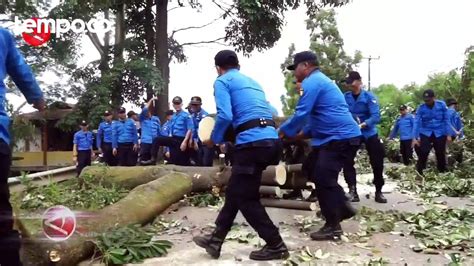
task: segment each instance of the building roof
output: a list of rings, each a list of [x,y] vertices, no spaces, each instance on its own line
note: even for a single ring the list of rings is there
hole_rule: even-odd
[[[55,102],[48,106],[48,108],[43,112],[36,111],[22,114],[18,115],[22,118],[23,118],[27,119],[31,121],[38,120],[59,120],[65,117],[72,112],[75,106],[74,104],[71,104],[63,102]]]

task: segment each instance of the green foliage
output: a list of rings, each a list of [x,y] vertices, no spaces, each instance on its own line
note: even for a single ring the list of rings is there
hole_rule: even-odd
[[[153,239],[156,231],[151,228],[145,228],[140,225],[130,225],[128,226],[115,228],[99,235],[95,242],[97,250],[102,254],[102,262],[108,265],[119,265],[129,263],[142,263],[146,258],[160,257],[166,255],[168,251],[172,246],[171,242],[164,240],[159,240]]]
[[[474,231],[473,227],[474,221],[474,213],[463,209],[447,209],[433,208],[421,213],[404,216],[404,221],[410,224],[409,229],[411,234],[420,240],[420,247],[424,249],[428,248],[443,249],[449,249],[455,247],[460,247],[466,252],[474,243]]]
[[[213,206],[215,207],[221,205],[223,202],[223,198],[213,193],[199,193],[201,194],[196,194],[188,197],[186,198],[188,202],[191,206],[198,207],[204,207]]]
[[[73,179],[62,183],[58,183],[51,180],[46,186],[35,186],[29,181],[22,181],[26,186],[25,194],[21,201],[20,209],[30,210],[45,209],[57,205],[64,205],[76,209],[81,209],[96,210],[112,204],[118,201],[126,195],[128,191],[113,185],[109,187],[105,186],[96,180],[93,176],[84,175],[79,178]]]
[[[311,32],[310,43],[310,49],[317,54],[321,71],[338,84],[342,88],[340,82],[362,59],[362,54],[358,51],[352,56],[347,55],[344,49],[344,42],[338,30],[334,10],[321,10],[315,13],[309,14],[309,19],[306,21],[307,27]],[[290,64],[295,51],[293,43],[289,48],[288,56],[282,66],[282,70],[285,77],[285,81],[286,95],[281,95],[281,100],[283,104],[283,114],[288,115],[294,114],[293,113],[299,98],[299,94],[294,83],[294,78],[293,73],[286,71],[284,67]]]
[[[323,260],[327,258],[332,254],[328,253],[324,253],[321,249],[319,249],[315,251],[311,251],[309,247],[305,246],[295,255],[297,256],[294,255],[283,262],[283,265],[289,265],[291,266],[296,265],[300,265],[300,263],[311,265],[317,261],[319,261]]]
[[[306,232],[310,231],[313,227],[318,226],[322,225],[321,224],[322,219],[318,217],[314,216],[304,216],[296,215],[295,217],[294,215],[295,225],[295,226],[299,227],[299,231],[302,232]]]

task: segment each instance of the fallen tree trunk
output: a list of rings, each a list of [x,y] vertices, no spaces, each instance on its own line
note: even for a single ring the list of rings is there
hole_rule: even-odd
[[[261,186],[259,190],[260,194],[270,196],[275,196],[279,198],[281,198],[283,194],[280,188],[279,187],[271,186]]]
[[[289,165],[285,165],[285,170],[286,168],[287,173],[301,173],[303,171],[302,168],[302,164],[291,164]]]
[[[178,172],[187,174],[192,178],[193,182],[192,192],[199,192],[210,191],[214,186],[218,187],[222,187],[226,185],[231,175],[231,167],[226,167],[222,169],[219,167],[197,167],[169,165],[164,165],[160,166],[146,166],[124,167],[102,167],[94,166],[85,168],[80,176],[93,175],[105,185],[110,185],[115,184],[125,188],[131,189],[137,186],[154,180],[162,176],[172,172]],[[262,173],[262,185],[281,185],[285,184],[287,174],[284,166],[280,165],[270,166]]]
[[[81,261],[91,257],[94,251],[94,245],[92,242],[97,235],[105,232],[117,226],[123,226],[131,224],[145,224],[151,221],[158,215],[171,205],[179,200],[186,194],[190,193],[192,189],[192,181],[190,177],[181,173],[170,173],[158,179],[136,187],[124,198],[118,202],[98,211],[84,217],[77,217],[77,226],[76,232],[72,237],[65,241],[61,242],[43,242],[44,235],[38,235],[36,239],[30,239],[24,243],[22,257],[25,265],[52,265],[51,259],[60,259],[54,265],[75,265]],[[50,258],[53,254],[58,257],[54,258]]]
[[[286,189],[313,189],[311,188],[315,185],[314,184],[313,182],[309,182],[307,178],[305,176],[290,174],[286,181],[284,185],[280,186],[281,188]]]
[[[316,203],[312,202],[302,201],[291,200],[275,199],[266,199],[264,198],[260,200],[263,206],[267,207],[271,207],[287,209],[304,210],[314,211],[318,208],[317,207]]]

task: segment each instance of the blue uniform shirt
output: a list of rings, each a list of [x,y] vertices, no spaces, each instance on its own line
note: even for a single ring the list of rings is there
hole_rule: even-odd
[[[102,142],[110,144],[113,142],[112,126],[113,122],[114,121],[108,122],[105,121],[100,123],[97,134],[97,147],[100,148],[102,144]]]
[[[205,110],[202,109],[198,112],[192,113],[193,123],[194,124],[193,137],[196,140],[198,140],[198,133],[199,125],[200,121],[205,117],[209,115],[208,114]]]
[[[395,138],[399,133],[400,135],[400,140],[411,140],[414,138],[413,133],[413,129],[415,121],[415,117],[411,114],[407,114],[399,117],[396,121],[393,129],[390,134],[390,138]]]
[[[137,129],[134,120],[130,119],[115,121],[112,127],[113,137],[113,148],[117,148],[119,143],[129,143],[138,144],[138,140]]]
[[[334,140],[341,140],[361,136],[361,132],[357,124],[352,117],[347,104],[342,93],[335,83],[320,71],[316,70],[303,80],[302,85],[303,93],[297,104],[294,115],[282,124],[280,130],[290,137],[294,137],[302,130],[312,138],[311,142],[314,147],[320,146]]]
[[[346,92],[344,96],[347,103],[354,119],[358,124],[365,122],[367,126],[361,129],[362,133],[366,139],[378,133],[376,126],[381,120],[380,114],[380,110],[377,98],[370,92],[363,90],[362,89],[356,101],[352,93],[353,92]]]
[[[152,144],[154,139],[160,135],[161,135],[161,124],[160,119],[156,116],[154,116],[148,117],[148,108],[146,107],[144,108],[143,108],[139,118],[140,118],[141,128],[141,143],[150,144]]]
[[[453,107],[449,107],[447,113],[448,111],[448,115],[449,119],[452,129],[457,130],[455,131],[459,131],[462,133],[458,136],[461,138],[465,137],[464,136],[463,128],[464,126],[459,113]],[[453,131],[451,136],[456,136],[455,132]]]
[[[77,144],[77,150],[80,151],[87,151],[92,149],[93,143],[93,137],[91,132],[89,131],[83,132],[85,131],[79,130],[74,134],[74,138],[73,142],[76,146]]]
[[[261,118],[272,119],[272,115],[263,90],[257,82],[241,73],[236,69],[231,69],[224,74],[218,77],[214,84],[214,92],[217,110],[216,121],[211,137],[212,141],[217,144],[223,143],[226,130],[231,126],[235,129],[240,125],[248,121]],[[265,139],[277,139],[278,137],[275,127],[258,127],[247,130],[238,134],[236,140],[236,144],[243,144]]]
[[[433,108],[430,108],[425,104],[420,105],[417,110],[415,118],[414,137],[418,139],[421,134],[428,137],[433,134],[437,137],[450,135],[450,136],[454,135],[451,125],[449,121],[448,113],[448,109],[445,103],[439,100],[435,100]]]
[[[185,137],[188,130],[194,131],[193,130],[194,126],[192,117],[191,116],[188,112],[184,111],[181,111],[177,112],[173,115],[171,120],[170,125],[171,136],[180,137]]]
[[[164,136],[170,136],[170,121],[166,121],[161,127],[161,135]]]
[[[273,106],[269,103],[268,104],[273,116],[278,116],[278,110]]]
[[[28,103],[31,104],[43,98],[43,95],[38,85],[30,68],[26,63],[16,46],[13,36],[5,29],[0,27],[0,139],[4,140],[8,145],[10,142],[9,128],[10,120],[6,112],[6,87],[3,81],[5,80],[7,73],[11,78],[25,97]]]

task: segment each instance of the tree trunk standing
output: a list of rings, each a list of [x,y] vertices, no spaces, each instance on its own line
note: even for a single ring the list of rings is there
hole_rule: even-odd
[[[153,63],[155,56],[155,33],[153,25],[154,20],[153,11],[154,0],[146,0],[144,14],[145,12],[145,22],[144,27],[146,43],[146,56],[149,61]],[[146,100],[151,99],[154,95],[154,88],[150,85],[146,85]],[[153,114],[158,114],[157,106],[155,105],[152,111]]]
[[[165,111],[169,109],[168,101],[169,95],[169,65],[170,61],[169,57],[168,36],[168,0],[156,0],[156,36],[155,40],[156,48],[156,60],[155,65],[160,69],[163,81],[161,91],[158,96],[158,103],[157,105],[158,115],[161,121],[165,121]]]
[[[117,3],[117,11],[115,25],[115,42],[114,59],[113,63],[114,67],[124,62],[123,56],[125,36],[126,29],[125,24],[125,13],[124,15],[125,7],[125,3]],[[121,106],[123,102],[122,89],[122,75],[118,74],[115,78],[115,83],[114,88],[115,88],[112,92],[112,107],[116,110]]]

